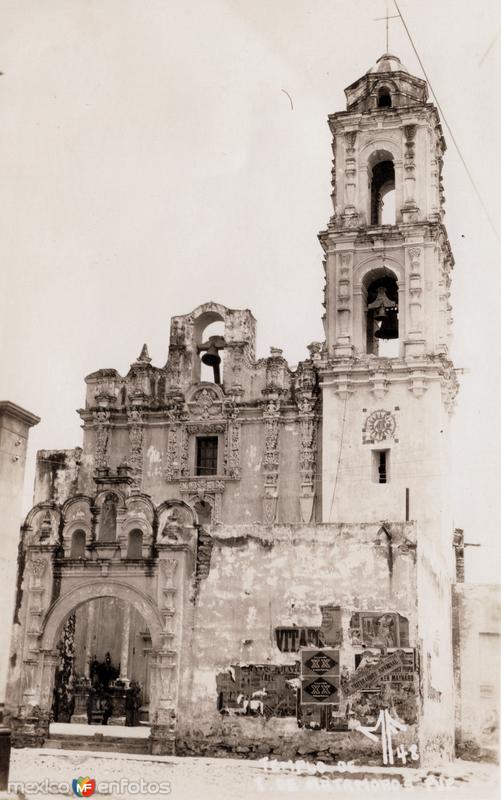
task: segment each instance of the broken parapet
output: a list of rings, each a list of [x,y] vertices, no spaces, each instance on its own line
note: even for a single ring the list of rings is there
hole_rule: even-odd
[[[41,450],[37,452],[34,505],[43,502],[52,501],[59,504],[63,503],[71,496],[77,492],[78,480],[82,454],[82,448],[78,447],[73,449],[59,450]]]

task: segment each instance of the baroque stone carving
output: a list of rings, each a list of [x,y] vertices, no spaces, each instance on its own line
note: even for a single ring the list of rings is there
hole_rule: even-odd
[[[161,571],[163,584],[167,586],[171,586],[174,582],[174,578],[178,563],[176,559],[161,559],[159,562],[159,566]]]
[[[111,415],[109,410],[103,409],[95,410],[93,416],[96,431],[95,468],[104,468],[108,466],[108,451],[109,435],[110,419]]]
[[[394,438],[396,430],[396,420],[394,415],[389,411],[380,409],[371,413],[366,420],[363,429],[363,442],[372,444],[384,441],[389,439]]]
[[[279,428],[280,406],[277,398],[269,397],[263,413],[265,432],[265,446],[263,458],[264,482],[263,517],[265,524],[271,524],[275,521],[278,497],[279,448]]]
[[[207,478],[197,478],[190,480],[180,482],[180,489],[181,493],[197,494],[202,497],[206,493],[223,492],[225,487],[225,482],[221,480],[214,480]]]
[[[135,482],[140,484],[142,475],[143,465],[143,436],[144,432],[142,411],[136,408],[128,409],[129,435],[129,446],[128,463],[132,470],[132,476]]]
[[[204,387],[195,393],[190,404],[192,409],[193,416],[204,419],[208,419],[220,415],[221,410],[219,398],[216,392],[211,389]]]
[[[169,427],[167,437],[166,465],[165,476],[167,481],[174,480],[178,473],[177,454],[178,456],[178,430],[176,426],[171,424]]]
[[[29,562],[29,568],[35,580],[38,581],[42,578],[46,570],[47,566],[47,562],[45,560],[37,559]]]
[[[301,485],[300,492],[300,508],[302,521],[308,524],[311,520],[313,509],[316,454],[316,420],[313,411],[316,400],[313,396],[307,394],[297,397],[300,425],[300,442],[299,461]]]

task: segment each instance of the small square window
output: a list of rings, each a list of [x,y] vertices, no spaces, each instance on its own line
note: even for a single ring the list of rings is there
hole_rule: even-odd
[[[207,436],[205,437],[197,437],[196,444],[196,476],[217,475],[218,462],[218,436]]]
[[[389,482],[389,470],[390,450],[372,450],[372,478],[374,483],[385,484]]]

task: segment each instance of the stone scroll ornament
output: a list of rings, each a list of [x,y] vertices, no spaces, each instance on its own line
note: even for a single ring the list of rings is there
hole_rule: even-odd
[[[265,447],[263,460],[264,480],[263,515],[264,524],[273,524],[276,519],[278,496],[279,447],[279,428],[280,408],[278,399],[270,398],[267,402],[263,414],[265,425]]]

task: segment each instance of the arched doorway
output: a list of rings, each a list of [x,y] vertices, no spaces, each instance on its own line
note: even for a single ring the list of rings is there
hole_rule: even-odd
[[[163,717],[170,714],[172,690],[172,662],[171,653],[165,649],[166,634],[163,618],[153,599],[134,586],[113,580],[102,579],[74,587],[62,595],[51,607],[45,617],[39,642],[36,662],[32,662],[32,668],[25,671],[24,694],[24,711],[20,712],[19,725],[26,727],[26,719],[34,714],[30,709],[37,708],[37,741],[43,741],[49,734],[50,717],[53,709],[56,672],[62,668],[60,646],[67,636],[76,636],[78,617],[85,618],[87,612],[81,608],[90,603],[99,609],[99,601],[106,599],[115,600],[115,608],[130,608],[130,617],[136,620],[139,635],[144,634],[145,649],[149,649],[148,635],[151,642],[148,664],[147,695],[149,701],[148,715],[150,723],[150,745],[153,752],[163,752],[167,749],[171,750],[173,737],[160,723]],[[67,701],[63,714],[71,711],[70,719],[75,714],[77,721],[88,724],[87,711],[93,711],[93,706],[87,708],[87,699],[82,700],[72,710]],[[118,723],[126,726],[124,696],[115,709],[99,708],[108,714],[108,724]],[[123,671],[123,655],[117,664],[111,654],[107,664],[106,638],[101,644],[104,652],[104,665],[114,681],[113,668]],[[88,667],[89,679],[94,654],[99,668],[104,669],[96,653],[90,653],[91,662]],[[89,647],[80,662],[85,672]],[[119,646],[122,655],[123,631],[119,642],[114,645],[116,653]],[[95,716],[94,723],[102,724],[103,718]],[[123,713],[119,713],[121,701]],[[84,628],[80,635],[86,635]],[[117,688],[124,689],[123,684]]]
[[[114,597],[101,597],[81,604],[67,616],[56,650],[59,655],[55,670],[51,719],[56,723],[75,723],[93,725],[124,725],[132,727],[147,724],[149,719],[151,635],[143,617],[130,602]]]

